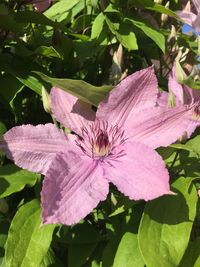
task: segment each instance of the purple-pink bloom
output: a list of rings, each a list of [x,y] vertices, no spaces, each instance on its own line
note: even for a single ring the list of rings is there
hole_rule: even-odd
[[[165,194],[170,194],[169,181],[169,176],[163,160],[153,148],[161,146],[166,146],[176,141],[188,125],[188,113],[191,114],[191,109],[182,105],[173,108],[163,107],[156,107],[158,90],[157,82],[152,66],[130,75],[114,88],[99,105],[95,115],[90,106],[81,102],[75,97],[57,88],[51,89],[51,106],[53,114],[58,121],[76,133],[65,135],[63,131],[50,124],[34,126],[26,125],[15,127],[6,133],[1,141],[0,146],[10,158],[19,166],[45,175],[41,196],[42,208],[42,218],[44,224],[53,223],[59,223],[70,225],[78,222],[93,210],[99,202],[105,200],[109,191],[109,183],[113,183],[120,191],[131,199],[137,200],[141,199],[150,200]]]
[[[157,103],[158,101],[159,106],[166,106],[170,105],[170,97],[172,101],[172,102],[176,102],[172,105],[179,106],[185,106],[185,108],[187,108],[191,109],[191,113],[187,113],[187,118],[185,117],[186,120],[188,120],[187,126],[184,132],[188,135],[185,137],[189,138],[196,128],[196,127],[200,126],[200,92],[199,90],[195,90],[185,85],[179,83],[176,76],[176,68],[174,64],[174,66],[171,73],[169,77],[168,88],[169,86],[169,93],[165,92],[160,93],[158,99]]]
[[[196,10],[196,13],[195,13],[191,11],[190,3],[189,1],[185,8],[181,11],[178,11],[176,12],[179,17],[187,24],[191,26],[196,32],[200,32],[200,1],[198,0],[194,0],[192,1]]]

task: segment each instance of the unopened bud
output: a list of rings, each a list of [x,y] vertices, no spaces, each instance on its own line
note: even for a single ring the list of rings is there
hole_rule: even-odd
[[[168,107],[175,107],[176,105],[176,99],[174,94],[171,90],[168,95]]]
[[[158,4],[162,4],[162,0],[154,0],[154,3]]]
[[[161,21],[163,25],[168,19],[168,15],[166,14],[162,14],[161,17]],[[169,1],[168,1],[165,6],[165,8],[169,8]]]
[[[181,137],[179,139],[180,144],[181,143],[185,143],[187,141],[188,137],[188,135],[186,131],[185,131]]]
[[[50,96],[46,89],[42,86],[42,96],[43,106],[44,110],[48,113],[51,113],[50,102]]]
[[[173,24],[171,27],[171,31],[167,41],[170,42],[170,41],[175,39],[176,40],[177,39],[177,35],[175,26]]]
[[[122,74],[121,65],[122,67],[123,55],[123,48],[121,44],[120,44],[117,51],[115,53],[114,51],[113,59],[113,63],[111,68],[110,79],[112,83],[117,84],[120,79],[121,79]]]
[[[176,75],[177,81],[181,84],[185,83],[184,82],[187,78],[187,76],[180,64],[178,60],[177,59],[175,64],[176,68],[175,66],[176,71]]]

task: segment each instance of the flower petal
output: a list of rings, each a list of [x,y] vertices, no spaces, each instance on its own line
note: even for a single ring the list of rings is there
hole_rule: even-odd
[[[192,1],[195,6],[198,13],[200,13],[200,4],[199,0],[192,0]]]
[[[178,11],[176,12],[179,17],[187,24],[191,26],[193,26],[193,22],[195,21],[197,16],[193,13],[192,12],[184,11]]]
[[[158,153],[145,145],[137,142],[127,142],[124,149],[125,155],[115,161],[108,162],[107,166],[104,166],[105,170],[105,174],[108,180],[117,186],[118,190],[120,191],[131,199],[138,200],[140,199],[149,200],[156,198],[165,194],[170,194],[169,183],[169,177],[167,169],[165,167],[164,162]]]
[[[75,132],[80,134],[80,131],[81,127],[89,121],[94,121],[95,117],[95,113],[92,109],[90,105],[81,101],[77,98],[58,88],[54,87],[51,90],[51,108],[52,112],[56,119],[58,121],[64,125],[65,127],[69,128]]]
[[[131,113],[136,111],[144,109],[146,107],[154,106],[156,102],[158,90],[157,81],[156,77],[154,73],[153,67],[150,67],[134,73],[126,78],[110,92],[108,96],[105,100],[100,103],[96,115],[97,119],[110,121],[114,125],[118,124],[119,125],[123,125],[126,120],[134,114]]]
[[[177,106],[179,107],[168,108],[160,107],[156,107],[149,109],[147,109],[139,113],[130,121],[126,125],[127,132],[129,133],[129,136],[133,137],[135,141],[141,142],[153,148],[156,148],[162,146],[167,146],[176,141],[184,134],[185,134],[188,129],[190,129],[190,135],[194,131],[197,126],[196,122],[192,121],[192,117],[193,111],[192,107],[186,106]]]
[[[35,126],[31,125],[24,125],[15,127],[10,130],[5,134],[0,142],[0,148],[3,149],[7,156],[9,158],[15,162],[19,166],[28,170],[45,174],[51,164],[52,160],[58,152],[68,149],[69,145],[68,139],[66,135],[62,131],[58,129],[52,124],[47,124],[45,125],[39,125]]]
[[[200,10],[199,12],[194,22],[193,21],[193,26],[197,34],[198,33],[199,35],[200,31]]]
[[[162,92],[160,92],[158,93],[157,104],[162,107],[167,107],[168,105],[168,101],[169,93],[164,91]]]
[[[177,80],[176,73],[176,67],[174,66],[171,73],[169,77],[169,90],[172,91],[175,96],[177,101],[176,102],[177,105],[184,104],[190,104],[199,99],[200,99],[200,94],[198,90],[194,90],[185,85],[180,84]]]
[[[100,201],[105,200],[109,190],[109,183],[103,176],[103,170],[97,162],[88,157],[81,157],[77,154],[71,152],[63,154],[58,154],[55,158],[44,180],[42,191],[42,216],[44,224],[55,223],[70,225],[77,223],[92,211],[97,206]]]

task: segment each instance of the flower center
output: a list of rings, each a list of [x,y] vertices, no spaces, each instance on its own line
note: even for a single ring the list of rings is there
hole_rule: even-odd
[[[80,139],[76,141],[77,145],[81,148],[84,153],[93,158],[100,158],[111,157],[115,155],[115,157],[121,156],[123,154],[123,150],[122,146],[123,144],[126,140],[126,138],[124,138],[124,133],[116,124],[115,126],[109,125],[107,121],[96,121],[94,122],[89,125],[82,128],[82,134]]]
[[[109,135],[105,132],[101,131],[101,133],[99,134],[94,142],[93,149],[92,147],[92,152],[96,155],[101,157],[104,156],[108,155],[110,151],[110,147],[111,148],[108,136]]]

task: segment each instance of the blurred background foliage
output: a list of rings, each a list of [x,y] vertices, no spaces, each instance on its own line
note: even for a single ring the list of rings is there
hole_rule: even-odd
[[[161,90],[167,90],[168,76],[178,55],[181,59],[181,65],[188,77],[184,82],[196,89],[200,89],[198,77],[199,35],[190,32],[186,34],[182,32],[183,23],[176,14],[176,10],[181,10],[188,1],[171,0],[170,2],[163,0],[64,0],[52,1],[49,7],[41,12],[35,9],[38,0],[0,0],[0,135],[13,126],[30,123],[34,125],[52,121],[51,116],[44,111],[42,99],[42,86],[49,92],[52,86],[59,86],[95,106],[113,86],[129,74],[154,64]],[[169,168],[173,189],[180,193],[172,197],[165,196],[148,203],[142,201],[134,202],[121,195],[115,188],[111,187],[108,199],[94,210],[85,220],[72,227],[50,225],[41,228],[39,199],[42,181],[42,176],[17,168],[0,153],[0,267],[27,267],[65,266],[72,267],[159,267],[184,267],[200,266],[200,243],[198,199],[196,189],[200,175],[199,157],[200,153],[198,130],[190,141],[173,147],[159,150]],[[96,92],[91,96],[90,91]]]

